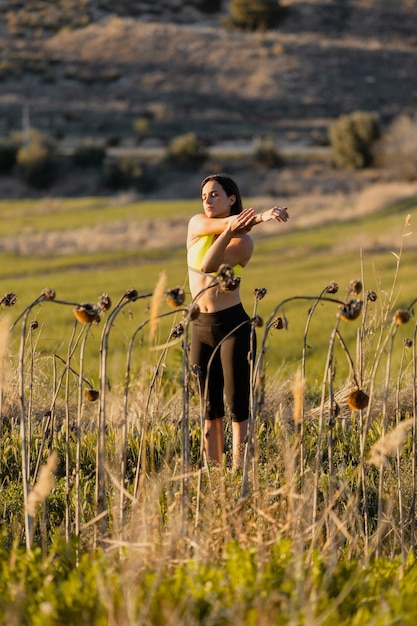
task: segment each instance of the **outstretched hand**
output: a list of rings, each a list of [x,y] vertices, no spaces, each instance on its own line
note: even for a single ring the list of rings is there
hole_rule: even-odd
[[[274,219],[279,222],[286,222],[289,218],[288,210],[286,206],[282,208],[276,206],[272,208],[262,212],[261,217],[262,215],[262,221],[265,222]]]

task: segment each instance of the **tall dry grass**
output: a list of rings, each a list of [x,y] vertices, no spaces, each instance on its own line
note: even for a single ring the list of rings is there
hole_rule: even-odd
[[[367,560],[373,555],[407,554],[415,540],[416,435],[416,407],[412,390],[416,388],[415,337],[398,346],[398,328],[412,322],[414,301],[405,309],[395,309],[395,280],[387,299],[364,289],[365,276],[352,280],[341,295],[335,282],[324,287],[317,297],[298,295],[274,305],[266,321],[257,314],[257,302],[268,295],[265,288],[255,289],[251,328],[258,333],[257,352],[252,343],[251,411],[243,471],[231,470],[230,425],[226,424],[226,450],[223,465],[215,466],[204,457],[202,438],[206,390],[197,388],[188,359],[189,330],[198,312],[198,299],[186,306],[182,288],[167,290],[163,276],[152,294],[139,294],[134,288],[126,290],[113,307],[106,293],[94,304],[58,301],[53,290],[45,290],[10,327],[11,335],[20,331],[20,348],[15,356],[18,396],[18,419],[8,421],[8,429],[19,431],[23,507],[20,521],[27,549],[40,540],[45,547],[53,530],[47,500],[59,497],[44,473],[57,473],[57,483],[64,481],[63,532],[68,543],[75,536],[82,547],[101,547],[122,554],[127,572],[134,561],[137,568],[153,567],[162,572],[191,557],[206,560],[226,557],[227,545],[234,541],[255,549],[260,562],[267,558],[272,546],[282,537],[290,538],[295,555],[311,561],[317,549],[332,564],[342,555]],[[270,335],[285,329],[293,301],[303,299],[309,304],[303,343],[308,344],[309,326],[318,304],[335,309],[334,327],[328,329],[328,351],[323,357],[323,375],[318,395],[311,396],[308,352],[304,349],[301,367],[292,380],[266,378],[264,364]],[[41,364],[36,348],[36,332],[40,332],[30,315],[39,306],[71,306],[75,313],[65,356],[51,359],[51,371],[42,374],[51,381],[48,412],[40,419],[36,372]],[[127,342],[124,383],[111,384],[108,364],[112,357],[113,335],[120,313],[143,298],[151,301],[149,317],[140,322]],[[154,356],[142,369],[142,379],[132,378],[131,365],[135,345],[148,326],[154,338],[158,320],[174,316],[167,339],[147,354]],[[99,388],[95,391],[84,375],[86,346],[99,317],[102,325],[100,345]],[[165,372],[165,356],[173,345],[182,350],[177,372]],[[348,360],[350,372],[346,381],[337,380],[335,354]],[[348,345],[344,338],[344,327],[353,324],[357,327],[356,345]],[[213,280],[216,288],[232,277],[227,269]],[[406,220],[397,259],[398,270],[402,259],[402,243],[410,229]],[[2,398],[13,395],[13,384],[3,385]],[[401,353],[399,371],[393,371],[393,354]],[[43,480],[48,487],[40,492],[38,486]],[[3,361],[9,360],[5,341]],[[51,465],[58,454],[56,471]]]

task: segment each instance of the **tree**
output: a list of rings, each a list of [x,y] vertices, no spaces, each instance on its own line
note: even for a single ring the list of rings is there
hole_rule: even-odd
[[[279,0],[231,0],[229,11],[229,16],[226,22],[227,25],[244,30],[267,30],[276,27],[284,15],[285,10],[280,4]]]
[[[335,163],[337,167],[344,168],[360,169],[369,166],[373,160],[373,151],[375,143],[380,135],[380,129],[378,117],[373,113],[357,111],[350,114],[342,116],[335,121],[330,128],[329,134]]]

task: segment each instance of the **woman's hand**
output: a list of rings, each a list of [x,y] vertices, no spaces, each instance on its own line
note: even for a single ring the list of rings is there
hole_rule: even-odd
[[[262,222],[271,221],[269,220],[274,219],[279,222],[286,222],[289,218],[289,216],[287,207],[282,208],[276,206],[272,208],[262,212],[260,216]]]
[[[230,222],[230,231],[234,234],[243,234],[248,233],[256,222],[256,214],[253,208],[249,208],[242,211],[242,212],[232,217],[234,218]]]

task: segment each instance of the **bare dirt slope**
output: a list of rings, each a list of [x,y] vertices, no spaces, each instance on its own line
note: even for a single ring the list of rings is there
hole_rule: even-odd
[[[19,102],[29,100],[33,122],[66,133],[132,133],[132,120],[144,114],[160,122],[154,126],[159,133],[194,128],[209,135],[249,135],[257,130],[281,133],[283,128],[325,126],[331,119],[356,109],[375,110],[386,120],[417,105],[417,60],[416,3],[405,0],[343,0],[293,0],[288,2],[286,18],[277,30],[261,33],[234,31],[224,28],[222,21],[225,12],[209,16],[201,14],[202,19],[180,23],[129,17],[122,18],[101,14],[85,28],[67,29],[39,38],[17,31],[16,37],[4,36],[0,43],[15,72],[4,73],[0,86],[0,105],[4,122],[20,119]]]
[[[128,2],[113,4],[113,13],[103,10],[104,2],[84,2],[89,9],[86,27],[70,29],[29,28],[30,20],[12,30],[3,23],[0,29],[0,47],[4,60],[0,74],[0,133],[21,128],[23,106],[28,104],[31,124],[63,139],[94,137],[106,141],[115,139],[123,145],[135,144],[133,123],[140,118],[148,121],[150,137],[164,147],[173,136],[193,130],[210,145],[225,140],[237,142],[268,135],[280,142],[299,142],[308,147],[325,141],[329,124],[340,115],[356,110],[378,111],[385,126],[400,113],[415,111],[417,104],[417,4],[410,0],[285,0],[287,16],[278,29],[260,34],[226,29],[222,21],[230,4],[224,0],[221,13],[201,13],[181,2],[160,2],[136,2],[136,15],[115,15],[117,8],[129,6]],[[290,159],[280,171],[245,170],[245,163],[235,163],[228,168],[242,182],[244,195],[291,195],[308,192],[325,193],[352,191],[374,182],[381,176],[379,172],[354,175],[331,171],[328,162]],[[198,174],[164,181],[157,194],[165,197],[193,195],[202,175]],[[95,193],[97,188],[84,177],[61,181],[50,191],[54,194]],[[2,1],[0,8],[5,15],[18,14],[16,7],[31,4]],[[3,194],[17,195],[23,191],[9,181],[2,181]],[[215,161],[207,167],[230,165]],[[38,1],[35,6],[52,4]]]

